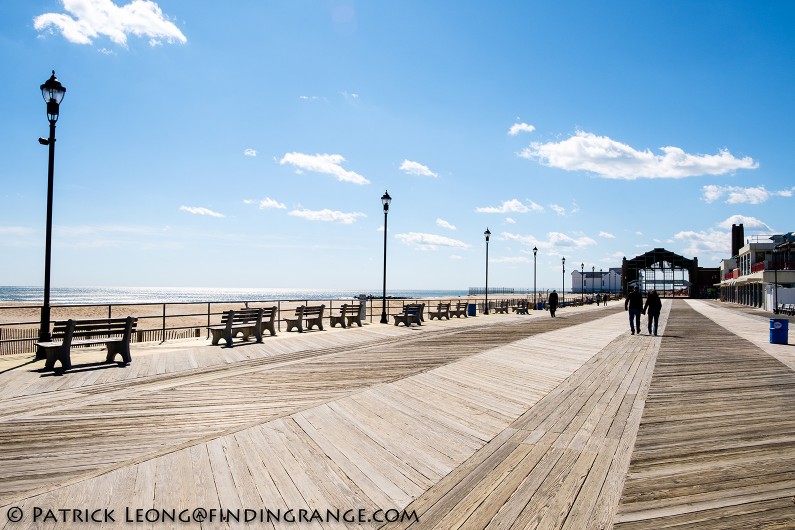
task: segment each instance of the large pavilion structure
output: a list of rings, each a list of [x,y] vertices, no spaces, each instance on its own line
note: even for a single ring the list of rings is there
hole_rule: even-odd
[[[713,285],[719,280],[719,268],[702,268],[698,266],[698,258],[689,259],[662,248],[655,248],[650,251],[631,259],[622,258],[621,279],[622,292],[626,295],[633,286],[637,285],[642,292],[648,292],[655,288],[662,297],[678,297],[701,298],[715,296]]]

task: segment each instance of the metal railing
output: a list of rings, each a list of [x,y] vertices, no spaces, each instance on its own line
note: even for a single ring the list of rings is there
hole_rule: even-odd
[[[162,342],[179,339],[209,337],[208,326],[220,323],[222,311],[244,307],[277,307],[277,331],[281,331],[286,318],[294,316],[296,308],[301,305],[316,305],[325,304],[324,321],[329,323],[329,317],[344,304],[365,302],[365,319],[371,323],[382,315],[381,298],[371,297],[364,300],[357,299],[293,300],[255,300],[204,302],[169,302],[86,304],[51,304],[52,322],[70,319],[137,317],[138,328],[131,338],[132,342]],[[39,333],[39,317],[41,305],[15,305],[11,306],[0,306],[0,355],[35,353]],[[478,313],[483,313],[485,298],[462,296],[426,299],[404,298],[386,298],[387,314],[395,314],[401,311],[405,303],[426,303],[426,310],[434,309],[439,302],[452,302],[465,301],[476,304]],[[4,315],[27,315],[24,320],[10,321]],[[529,299],[522,295],[510,298],[512,302]],[[489,307],[502,300],[489,298]]]

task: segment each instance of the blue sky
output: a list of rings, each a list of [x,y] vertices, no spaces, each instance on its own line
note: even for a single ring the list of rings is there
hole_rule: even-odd
[[[604,269],[659,246],[714,266],[730,253],[731,222],[744,222],[747,236],[793,231],[795,150],[791,130],[795,115],[795,4],[787,2],[679,1],[668,2],[282,1],[241,0],[225,3],[189,0],[11,0],[0,3],[0,138],[0,285],[42,285],[48,151],[35,140],[47,136],[48,124],[39,88],[53,69],[67,90],[57,125],[52,286],[149,286],[280,287],[378,290],[382,279],[383,215],[380,198],[386,189],[393,198],[388,224],[388,287],[396,289],[463,289],[484,284],[485,228],[491,229],[489,285],[533,288],[533,246],[537,246],[538,287],[560,287],[560,256],[567,257],[567,273],[580,264]]]

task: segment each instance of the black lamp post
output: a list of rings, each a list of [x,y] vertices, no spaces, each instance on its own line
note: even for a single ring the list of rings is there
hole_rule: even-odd
[[[603,296],[604,294],[604,283],[603,270],[604,269],[600,268],[600,292]]]
[[[581,263],[581,301],[584,302],[584,263]]]
[[[48,139],[39,138],[39,144],[49,146],[48,177],[47,212],[46,225],[44,296],[41,314],[39,337],[39,342],[47,342],[51,341],[50,328],[50,275],[51,253],[52,225],[53,184],[54,164],[55,130],[59,114],[59,106],[67,89],[57,80],[53,69],[51,77],[43,84],[39,86],[46,105],[46,111],[50,126]],[[37,358],[41,358],[44,352],[38,351]]]
[[[537,285],[536,281],[537,275],[536,277],[537,267],[537,257],[536,259],[538,249],[534,246],[533,250],[534,260],[534,287],[533,308],[535,311],[537,304]]]
[[[565,257],[562,257],[562,283],[561,304],[561,308],[565,300]]]
[[[391,198],[386,190],[385,193],[381,198],[384,214],[384,249],[383,272],[383,283],[382,306],[382,313],[380,323],[384,324],[388,323],[386,300],[386,286],[387,264],[387,222],[389,207],[391,202]]]
[[[485,238],[486,242],[486,276],[485,299],[485,307],[484,314],[487,315],[489,314],[488,297],[488,249],[489,241],[491,233],[487,227],[484,233]]]
[[[595,266],[592,266],[592,296],[595,295]]]

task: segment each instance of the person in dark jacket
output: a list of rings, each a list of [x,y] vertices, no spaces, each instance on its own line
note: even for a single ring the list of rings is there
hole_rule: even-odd
[[[653,336],[657,336],[658,322],[662,306],[661,300],[656,290],[652,290],[649,294],[642,312],[648,315],[648,331],[651,336],[653,331]]]
[[[558,295],[554,289],[553,292],[549,295],[548,304],[551,317],[555,317],[555,313],[558,305]]]
[[[637,286],[634,286],[631,292],[627,297],[625,301],[625,311],[629,310],[629,321],[632,335],[634,335],[637,327],[638,334],[640,334],[640,317],[643,306],[643,298]]]

